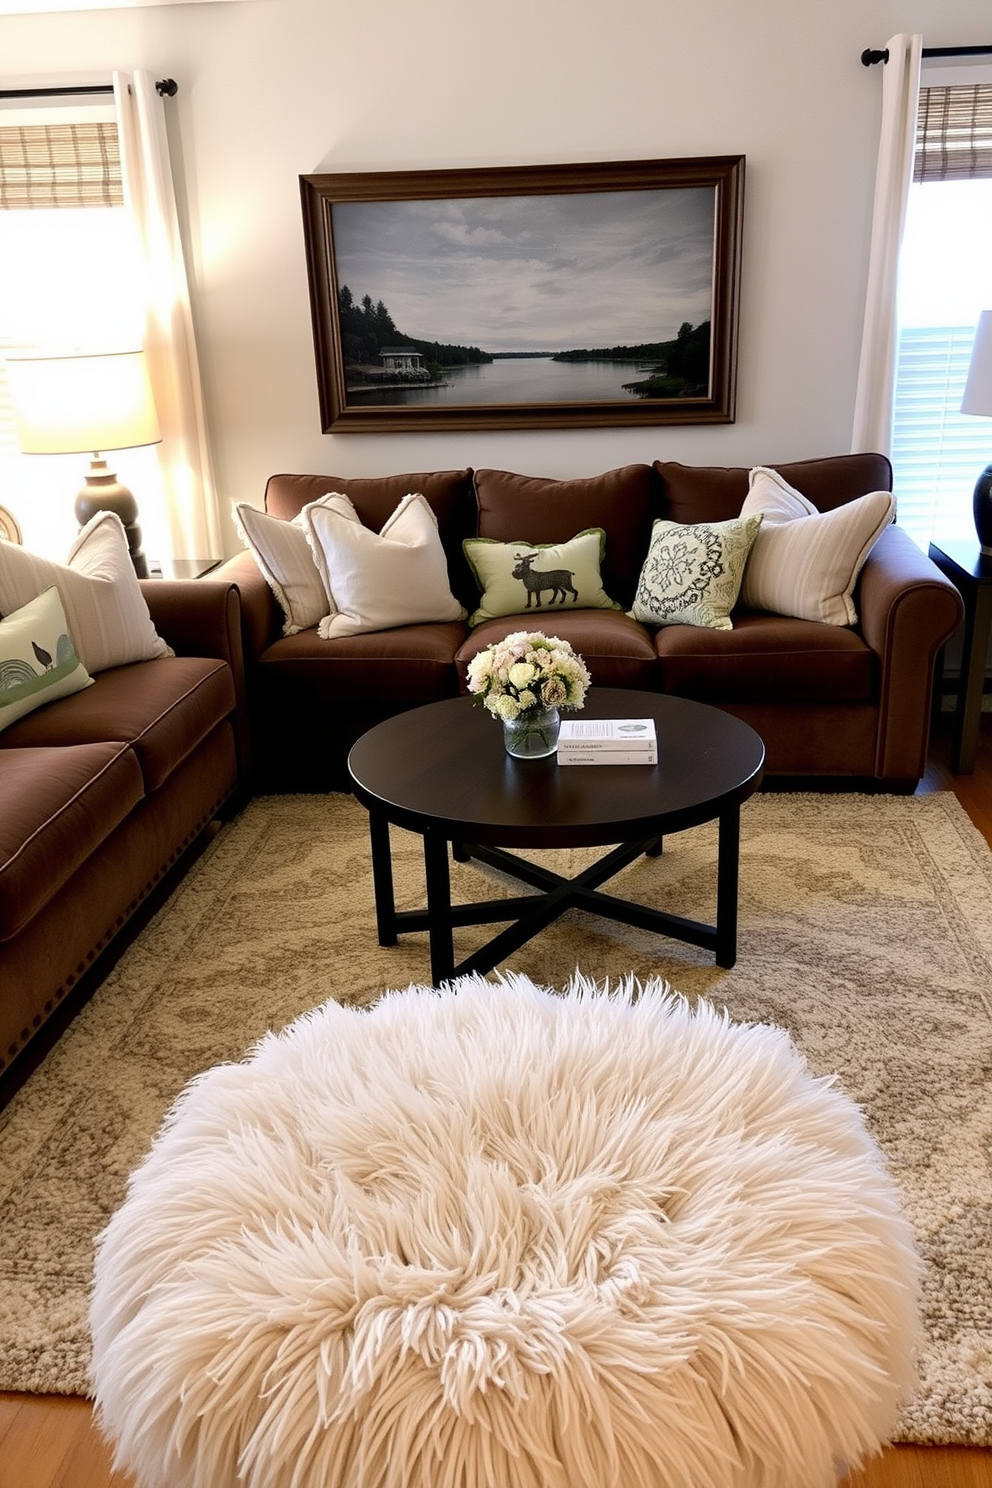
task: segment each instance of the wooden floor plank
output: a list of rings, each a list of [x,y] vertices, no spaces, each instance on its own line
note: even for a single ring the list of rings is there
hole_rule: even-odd
[[[0,1394],[0,1460],[2,1460],[3,1443],[22,1405],[21,1397],[8,1394]]]
[[[922,1488],[917,1448],[910,1446],[894,1446],[870,1461],[864,1468],[854,1471],[845,1478],[838,1488]],[[955,1481],[952,1476],[946,1480],[949,1488],[954,1488]]]
[[[53,1482],[50,1488],[136,1488],[135,1481],[131,1475],[112,1471],[113,1450],[99,1431],[93,1419],[92,1408],[88,1401],[80,1401],[76,1403],[85,1427],[78,1438],[76,1449],[65,1465],[61,1474]]]
[[[0,1458],[0,1488],[48,1488],[60,1481],[67,1481],[64,1475],[76,1459],[83,1439],[91,1428],[88,1409],[66,1408],[65,1397],[46,1397],[24,1396],[3,1440]]]

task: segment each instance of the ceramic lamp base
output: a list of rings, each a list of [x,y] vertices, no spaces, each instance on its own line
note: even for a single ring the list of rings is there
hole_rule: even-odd
[[[137,523],[138,507],[132,492],[117,480],[116,474],[109,471],[105,460],[95,457],[91,461],[84,485],[78,493],[74,510],[81,527],[99,511],[112,511],[120,518],[124,526],[132,564],[139,579],[148,577],[147,560],[141,548],[141,529]]]
[[[976,483],[973,498],[973,511],[975,527],[983,555],[992,556],[992,463],[983,470]]]

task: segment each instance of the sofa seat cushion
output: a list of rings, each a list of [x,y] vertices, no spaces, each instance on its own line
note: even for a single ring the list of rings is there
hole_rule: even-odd
[[[0,794],[0,941],[12,939],[50,901],[73,874],[128,815],[144,795],[141,772],[135,753],[122,742],[104,742],[56,747],[6,748],[0,756],[3,784]]]
[[[602,528],[605,534],[605,549],[601,568],[603,589],[610,598],[627,609],[632,602],[644,554],[647,550],[655,508],[655,478],[649,465],[634,464],[588,478],[565,480],[525,476],[498,470],[476,470],[475,487],[478,509],[478,537],[513,543],[524,534],[533,545],[554,544],[571,540],[577,533],[590,528]]]
[[[406,702],[432,701],[454,695],[457,690],[453,660],[469,630],[464,620],[417,624],[333,639],[322,639],[314,628],[278,640],[261,652],[256,669],[261,688],[295,686],[312,696],[321,696],[343,702],[371,699]]]
[[[224,661],[204,658],[171,657],[111,669],[96,676],[93,686],[26,717],[0,735],[0,748],[92,744],[110,739],[130,743],[139,762],[147,793],[158,789],[181,762],[235,709],[235,690],[230,668]]]
[[[652,690],[658,683],[658,660],[651,633],[642,625],[622,611],[588,609],[547,615],[522,613],[483,622],[475,628],[456,656],[460,690],[467,691],[467,667],[474,655],[516,631],[537,631],[568,641],[587,666],[594,686],[630,687]]]
[[[736,609],[731,631],[718,631],[687,626],[669,626],[658,630],[655,640],[660,664],[660,686],[665,692],[713,703],[741,701],[787,703],[870,702],[873,697],[876,657],[858,634],[846,628]]]

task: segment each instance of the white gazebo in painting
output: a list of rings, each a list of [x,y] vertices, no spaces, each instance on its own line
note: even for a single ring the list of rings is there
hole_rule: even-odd
[[[387,347],[381,349],[379,354],[384,371],[405,374],[424,372],[422,353],[410,347]]]

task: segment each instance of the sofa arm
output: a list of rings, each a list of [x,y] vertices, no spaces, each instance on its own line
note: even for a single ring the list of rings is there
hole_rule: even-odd
[[[963,601],[955,588],[901,527],[890,526],[875,545],[861,574],[856,599],[862,636],[879,659],[879,724],[875,774],[879,779],[902,783],[919,780],[925,772],[935,657],[938,651],[958,627],[963,616]]]
[[[210,582],[212,576],[194,580],[141,580],[141,589],[156,629],[165,641],[180,655],[210,657],[226,660],[234,667],[242,663],[241,625],[239,595],[232,584],[220,585]]]
[[[250,771],[250,753],[240,593],[234,584],[215,581],[212,574],[198,580],[141,580],[141,588],[157,633],[180,655],[214,658],[227,662],[232,672],[236,699],[234,724],[241,780],[246,781]]]
[[[282,634],[283,614],[268,583],[260,571],[252,553],[245,551],[231,558],[210,574],[210,578],[236,584],[241,596],[243,636],[246,661],[249,666],[271,644]]]

